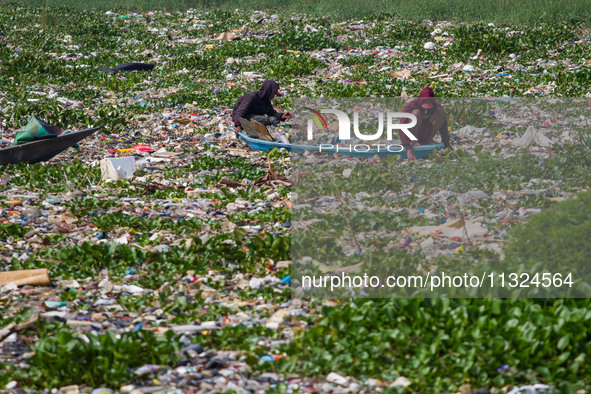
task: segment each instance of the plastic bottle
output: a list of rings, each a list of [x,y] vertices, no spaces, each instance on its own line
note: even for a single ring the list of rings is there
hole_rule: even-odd
[[[286,144],[289,144],[290,142],[287,136],[282,133],[280,133],[278,137],[279,142]]]

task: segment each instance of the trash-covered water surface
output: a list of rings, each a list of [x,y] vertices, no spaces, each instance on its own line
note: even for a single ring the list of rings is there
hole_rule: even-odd
[[[436,100],[450,120],[466,125],[456,130],[448,125],[435,131],[434,145],[421,145],[410,148],[427,163],[409,163],[403,140],[412,124],[399,119],[414,114],[401,111],[400,99],[322,99],[298,100],[295,105],[299,111],[293,131],[302,141],[320,145],[319,152],[292,150],[294,204],[292,211],[292,279],[294,296],[323,297],[345,296],[384,297],[589,297],[590,279],[585,259],[558,260],[551,254],[524,266],[512,255],[506,257],[504,251],[510,230],[542,210],[545,205],[560,201],[586,187],[587,177],[578,177],[558,151],[572,145],[582,148],[591,126],[585,116],[589,109],[589,100],[525,98],[512,100],[443,97]],[[468,265],[460,263],[468,256],[480,254],[479,259]],[[532,207],[521,203],[533,197],[536,201]],[[439,143],[452,140],[450,150]]]
[[[381,277],[385,268],[417,276],[464,272],[511,261],[530,270],[544,257],[574,267],[589,258],[588,243],[575,236],[588,233],[589,133],[589,28],[492,26],[426,21],[419,23],[387,19],[339,20],[298,15],[210,10],[131,12],[14,7],[5,3],[0,6],[0,164],[0,185],[0,390],[73,393],[226,392],[335,392],[503,390],[562,390],[564,383],[581,390],[589,385],[584,348],[589,303],[527,300],[350,300],[351,295],[371,296],[366,286],[321,294],[301,293],[301,273],[350,274],[366,269]],[[333,114],[322,113],[324,99],[357,98],[356,105],[372,104],[371,112],[359,114],[361,133],[375,133],[382,100],[399,112],[428,85],[446,109],[450,151],[439,137],[413,161],[395,146],[383,156],[346,154],[368,152],[359,142],[333,138],[338,128]],[[238,138],[231,110],[240,96],[259,90],[265,80],[276,80],[282,93],[271,101],[278,113],[293,111],[294,117],[264,129],[271,140]],[[61,134],[36,132],[26,144],[13,143],[26,129],[33,116],[41,126],[60,128]],[[548,279],[553,287],[569,279],[550,276],[539,266],[538,293],[523,290],[515,296],[542,297]],[[313,138],[297,123],[304,119],[299,98],[306,97]],[[446,289],[440,296],[469,296]],[[585,281],[582,269],[572,282]],[[325,144],[325,153],[309,151]]]

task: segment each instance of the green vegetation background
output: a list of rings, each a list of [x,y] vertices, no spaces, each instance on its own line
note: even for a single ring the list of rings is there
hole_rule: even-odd
[[[317,301],[312,306],[322,314],[308,318],[310,330],[299,333],[291,343],[277,350],[284,358],[272,364],[259,364],[260,356],[272,351],[258,345],[259,341],[275,337],[277,333],[262,327],[249,328],[242,325],[192,339],[208,348],[242,350],[255,372],[274,371],[322,378],[332,371],[360,378],[374,377],[389,381],[403,374],[412,380],[414,392],[432,392],[443,389],[454,390],[469,376],[474,388],[541,382],[549,382],[561,392],[590,388],[591,382],[586,354],[591,352],[591,299],[552,300],[502,299],[394,299],[342,301],[340,306],[324,306]],[[493,1],[465,0],[375,1],[371,3],[329,0],[319,1],[232,1],[110,0],[98,2],[85,0],[15,1],[0,0],[2,6],[46,5],[57,8],[65,6],[80,9],[130,10],[208,8],[243,9],[247,18],[254,10],[309,13],[318,16],[365,18],[371,15],[417,20],[457,20],[472,23],[480,21],[507,24],[567,23],[589,23],[591,1]],[[33,348],[37,355],[30,360],[30,367],[17,372],[10,366],[0,366],[0,387],[16,377],[27,387],[56,387],[60,384],[109,385],[116,388],[133,377],[129,369],[148,363],[174,366],[177,361],[179,342],[170,338],[158,339],[149,332],[129,333],[118,339],[107,333],[88,344],[82,344],[77,337],[60,323],[39,323],[43,335]],[[577,251],[587,260],[591,201],[588,193],[538,216],[516,233],[510,251],[511,257],[526,264],[533,258],[550,258],[554,261],[567,261]],[[102,268],[104,254],[112,254],[122,262],[118,268],[122,273],[131,267],[124,264],[137,261],[136,251],[124,247],[106,253],[97,246],[84,245],[66,252],[49,251],[51,257],[63,261],[76,261],[73,256],[84,256],[84,262],[78,264],[94,271]],[[166,258],[185,261],[193,268],[210,252],[222,257],[235,259],[235,244],[219,250],[225,239],[218,237],[183,254],[173,249]],[[241,258],[242,268],[253,268],[260,257],[285,258],[287,246],[273,248],[274,241],[270,237],[251,247],[252,253]],[[163,294],[162,303],[183,322],[193,321],[201,304]],[[100,219],[100,228],[110,228],[123,219],[114,215]],[[141,285],[154,288],[163,280],[155,275],[146,277]],[[126,301],[128,309],[140,308],[151,299]],[[0,327],[12,320],[21,322],[29,311],[8,319],[0,317]],[[186,271],[187,266],[171,263],[170,275]],[[272,292],[264,297],[277,304],[287,300]],[[21,168],[22,182],[34,183],[33,177]],[[183,226],[189,231],[201,223],[194,221]],[[80,204],[78,211],[94,208]],[[146,225],[157,227],[165,224],[152,222]],[[244,240],[237,234],[236,245]],[[252,170],[251,178],[261,175]],[[128,356],[142,353],[142,358]],[[576,165],[587,165],[581,159]],[[540,242],[549,247],[540,249]]]
[[[17,2],[2,0],[0,4],[41,5],[56,7],[66,6],[81,9],[115,9],[138,10],[168,9],[172,10],[201,9],[242,9],[248,12],[256,10],[307,13],[317,16],[334,16],[350,18],[360,18],[370,15],[396,17],[408,20],[457,20],[469,22],[483,21],[497,23],[510,23],[565,22],[569,23],[586,22],[591,21],[591,0],[573,0],[567,1],[545,0],[495,0],[491,1],[471,0],[417,0],[413,1],[397,0],[379,0],[368,2],[362,2],[354,0],[304,0],[300,1],[282,0],[103,0],[99,2],[91,0],[21,0]]]

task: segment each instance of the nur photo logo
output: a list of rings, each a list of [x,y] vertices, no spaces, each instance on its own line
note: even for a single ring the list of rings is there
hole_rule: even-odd
[[[329,125],[324,115],[328,114],[335,116],[338,123],[338,141],[344,142],[347,141],[352,143],[347,146],[341,146],[336,143],[319,145],[320,152],[324,149],[332,149],[362,152],[369,151],[370,149],[387,150],[391,152],[399,152],[403,150],[403,146],[399,144],[367,143],[356,143],[351,140],[358,140],[366,142],[384,140],[384,131],[386,141],[394,141],[394,131],[400,130],[412,141],[418,141],[409,129],[413,128],[417,123],[417,119],[415,115],[410,113],[389,111],[385,112],[378,112],[377,131],[370,133],[366,130],[360,131],[360,107],[353,111],[352,118],[344,111],[332,108],[324,109],[317,111],[309,107],[305,107],[302,113],[307,122],[307,141],[314,140],[315,132],[315,126],[321,131],[330,133]],[[400,123],[403,118],[409,119],[410,123]]]

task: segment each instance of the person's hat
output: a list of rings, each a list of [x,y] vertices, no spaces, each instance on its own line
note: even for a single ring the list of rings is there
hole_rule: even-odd
[[[433,91],[429,86],[425,86],[427,87],[423,88],[419,95],[420,102],[422,107],[426,109],[430,109],[434,107],[435,106],[435,102],[434,98],[435,96]]]

